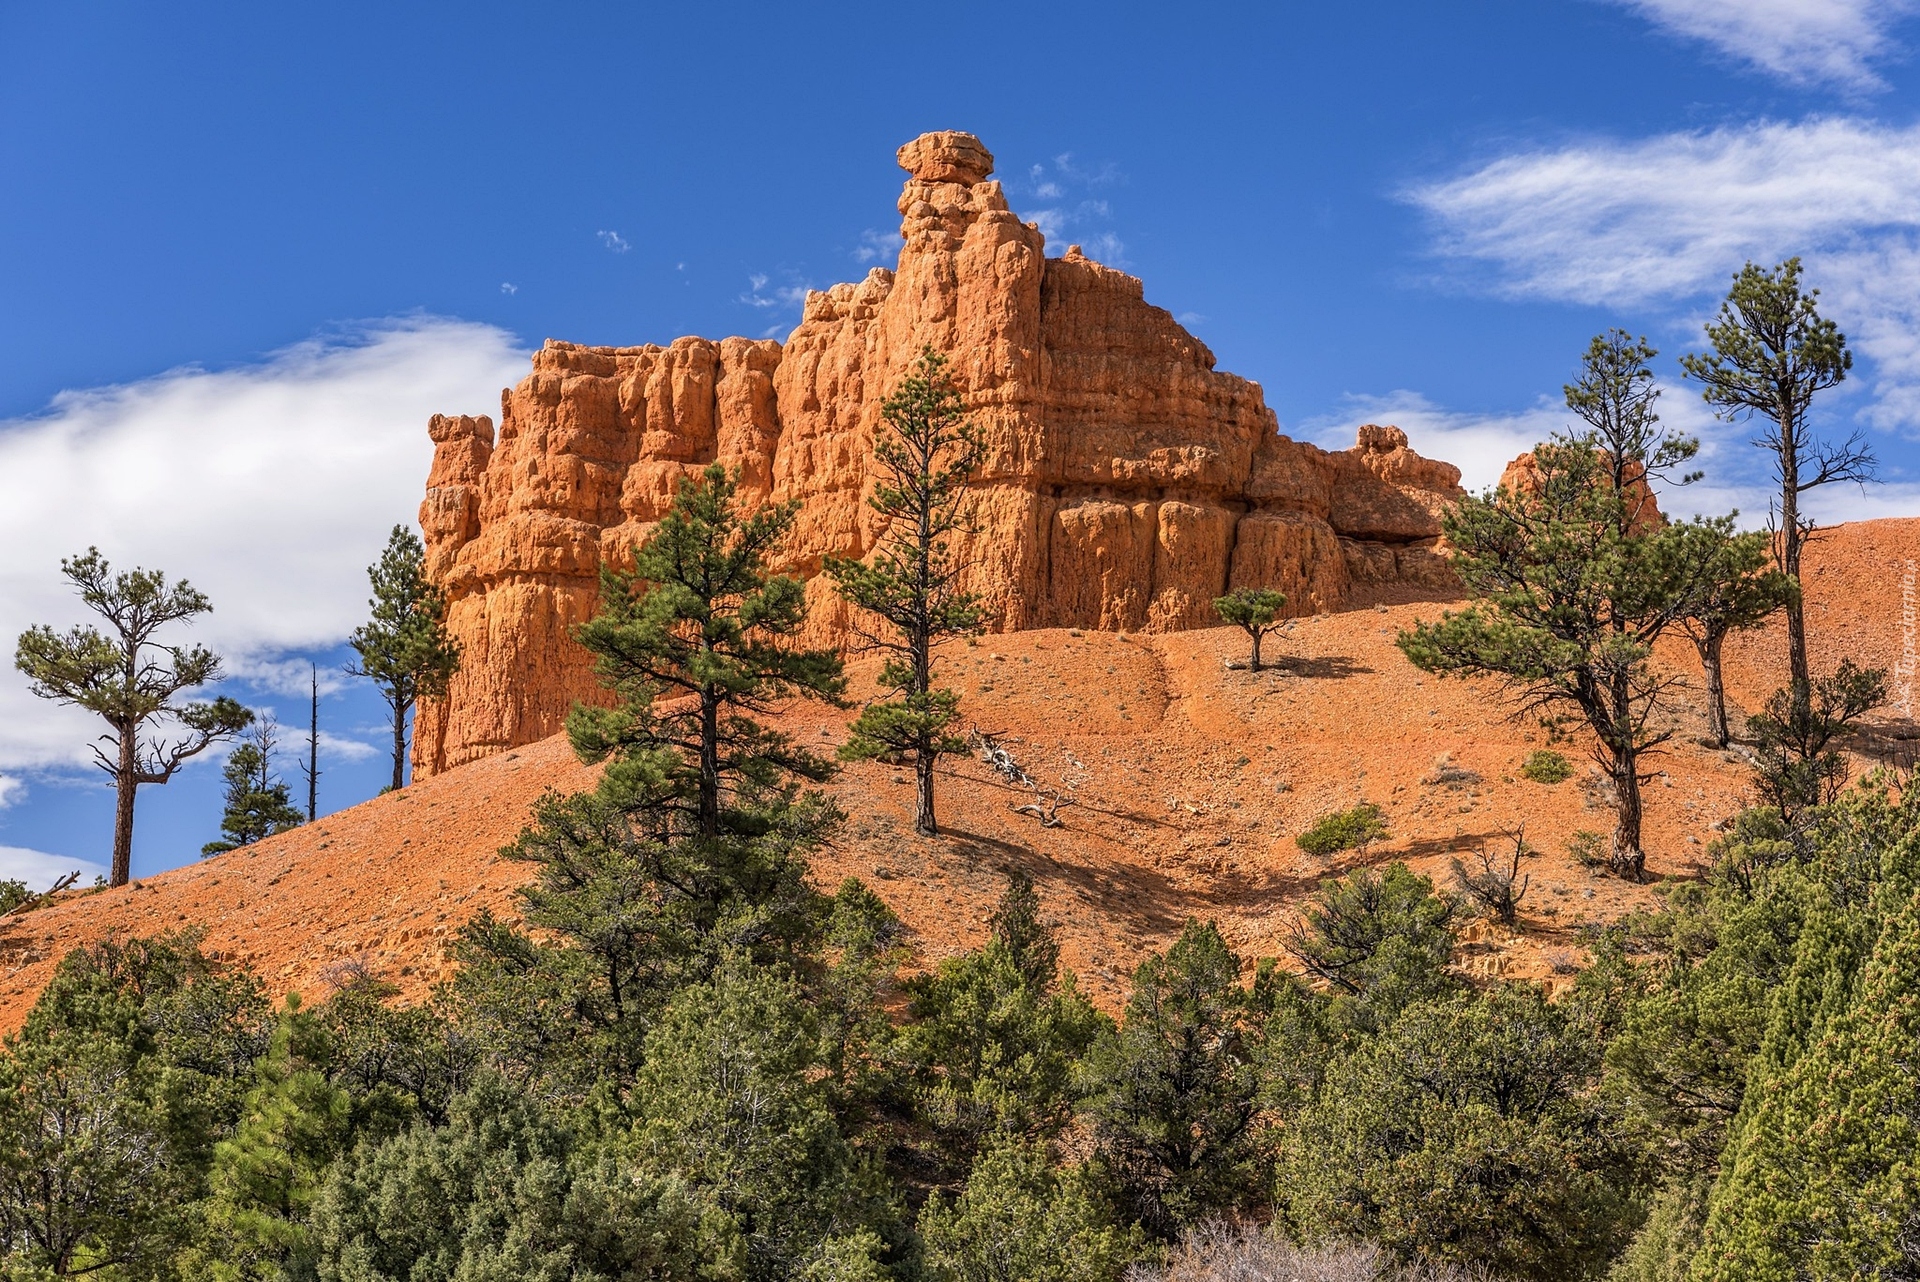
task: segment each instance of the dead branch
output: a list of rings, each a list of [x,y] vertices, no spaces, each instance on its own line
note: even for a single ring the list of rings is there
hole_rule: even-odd
[[[20,904],[4,913],[0,913],[0,922],[26,911],[47,900],[76,883],[80,876],[80,872],[75,870],[59,878],[47,891],[31,896]]]

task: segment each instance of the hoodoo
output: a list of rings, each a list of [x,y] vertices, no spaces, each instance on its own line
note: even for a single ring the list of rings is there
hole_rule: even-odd
[[[437,448],[421,513],[431,573],[449,593],[451,626],[466,656],[446,701],[420,709],[414,753],[420,777],[555,733],[573,702],[597,694],[588,658],[568,633],[595,610],[601,562],[621,563],[664,512],[680,479],[715,459],[740,470],[748,499],[798,500],[801,510],[788,554],[790,571],[812,577],[826,555],[862,556],[873,539],[873,514],[863,503],[880,403],[925,344],[945,353],[986,450],[973,484],[968,586],[987,602],[993,627],[1167,630],[1216,624],[1209,601],[1234,585],[1278,586],[1298,614],[1451,591],[1451,577],[1437,548],[1442,506],[1460,494],[1458,469],[1414,454],[1397,427],[1362,427],[1354,449],[1331,452],[1283,436],[1256,383],[1218,370],[1207,347],[1144,297],[1141,280],[1087,258],[1076,245],[1049,259],[1041,232],[1010,211],[985,146],[970,134],[936,131],[900,147],[902,247],[896,269],[808,294],[801,322],[784,344],[738,338],[616,348],[547,342],[524,381],[503,393],[501,419],[435,416],[428,427]],[[827,581],[809,582],[813,632],[822,641],[846,635],[846,611]]]

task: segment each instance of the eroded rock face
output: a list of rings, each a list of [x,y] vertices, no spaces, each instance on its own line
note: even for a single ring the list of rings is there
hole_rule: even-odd
[[[811,294],[787,343],[682,338],[665,347],[593,348],[551,341],[535,355],[532,375],[504,393],[497,436],[489,418],[435,416],[429,429],[437,449],[421,513],[431,572],[450,594],[450,623],[467,656],[446,701],[420,710],[414,764],[421,776],[556,732],[574,700],[599,698],[589,661],[568,633],[594,611],[600,564],[628,562],[684,478],[715,459],[740,469],[748,500],[797,500],[801,508],[786,555],[790,571],[815,577],[824,555],[864,556],[875,538],[869,462],[882,399],[927,344],[944,353],[986,450],[971,490],[973,531],[956,546],[996,628],[1176,629],[1214,624],[1210,600],[1232,586],[1278,586],[1301,615],[1451,588],[1438,545],[1441,508],[1460,494],[1458,469],[1413,454],[1399,428],[1364,426],[1354,450],[1330,452],[1282,436],[1257,384],[1215,369],[1213,354],[1164,310],[1145,302],[1141,281],[1069,250],[1049,260],[1041,233],[1009,210],[985,147],[972,135],[941,131],[903,145],[902,248],[896,269]],[[849,619],[826,579],[810,578],[810,633],[820,643],[844,639]]]

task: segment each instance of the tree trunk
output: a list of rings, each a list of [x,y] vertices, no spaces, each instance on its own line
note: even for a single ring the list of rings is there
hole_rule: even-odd
[[[1257,672],[1262,670],[1261,648],[1262,634],[1259,630],[1251,631],[1252,642],[1251,653],[1251,670]]]
[[[407,708],[405,704],[394,704],[392,776],[391,790],[400,791],[404,785],[404,767],[406,748],[406,714]]]
[[[701,691],[701,735],[699,769],[699,825],[702,836],[711,839],[719,834],[718,694],[710,687]]]
[[[1714,747],[1725,750],[1731,738],[1726,708],[1721,656],[1724,633],[1709,633],[1697,642],[1705,680],[1710,741]]]
[[[130,878],[130,863],[138,772],[136,749],[137,728],[120,728],[118,766],[115,774],[116,792],[116,807],[112,859],[109,886],[118,887],[127,884]]]
[[[934,804],[934,767],[938,754],[931,748],[923,747],[918,751],[916,763],[917,785],[915,828],[921,835],[938,836]]]
[[[1799,586],[1803,534],[1798,522],[1798,446],[1797,425],[1791,420],[1791,409],[1783,404],[1779,446],[1779,459],[1782,482],[1781,517],[1781,569]],[[1810,708],[1811,686],[1803,601],[1797,591],[1786,603],[1792,709],[1796,724],[1804,725]]]
[[[1611,861],[1615,870],[1624,872],[1636,883],[1644,879],[1645,858],[1641,835],[1643,812],[1637,769],[1637,755],[1629,748],[1613,747],[1611,772],[1617,800],[1617,821]]]

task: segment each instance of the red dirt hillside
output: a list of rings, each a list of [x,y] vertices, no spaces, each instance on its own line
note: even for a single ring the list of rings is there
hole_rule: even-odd
[[[985,636],[944,651],[944,671],[980,728],[997,733],[1035,777],[1073,790],[1058,830],[1010,809],[1020,798],[979,761],[957,761],[942,780],[944,838],[927,841],[911,833],[911,783],[877,763],[851,767],[833,787],[850,821],[815,867],[823,888],[856,874],[884,896],[916,932],[921,965],[978,943],[1005,867],[1029,871],[1062,932],[1066,960],[1104,1003],[1117,1003],[1142,952],[1165,944],[1189,915],[1214,918],[1247,956],[1275,955],[1300,898],[1356,860],[1304,855],[1293,838],[1319,815],[1366,798],[1386,807],[1394,836],[1368,853],[1371,864],[1401,857],[1444,884],[1450,854],[1525,821],[1528,839],[1543,848],[1517,933],[1471,925],[1462,962],[1471,973],[1553,977],[1579,963],[1576,926],[1656,902],[1653,890],[1586,872],[1564,852],[1575,829],[1606,829],[1609,816],[1576,778],[1552,787],[1521,780],[1515,768],[1545,738],[1535,726],[1510,720],[1493,686],[1431,678],[1412,669],[1392,644],[1395,631],[1440,608],[1414,603],[1296,620],[1268,645],[1279,666],[1258,674],[1224,667],[1243,653],[1244,636],[1230,629],[1136,636],[1057,629]],[[527,868],[496,859],[542,789],[587,787],[591,776],[556,738],[474,762],[261,843],[109,892],[82,894],[0,924],[0,1027],[16,1026],[61,954],[104,935],[201,926],[207,949],[254,966],[274,990],[324,994],[334,968],[360,962],[416,997],[445,972],[444,937],[483,904],[509,916]],[[1901,602],[1906,558],[1920,555],[1920,519],[1838,526],[1815,544],[1807,584],[1817,666],[1848,656],[1894,670],[1902,654]],[[1678,710],[1680,731],[1648,791],[1647,840],[1655,873],[1687,876],[1698,868],[1716,823],[1738,807],[1746,776],[1740,756],[1697,747],[1704,719],[1689,705]],[[1763,636],[1728,647],[1736,721],[1772,688],[1777,637]],[[827,748],[844,732],[844,714],[804,704],[784,715],[786,728]],[[1864,746],[1883,757],[1911,756],[1917,728],[1894,708]],[[1693,674],[1691,650],[1680,645],[1663,658]],[[1583,749],[1561,745],[1584,772]]]

